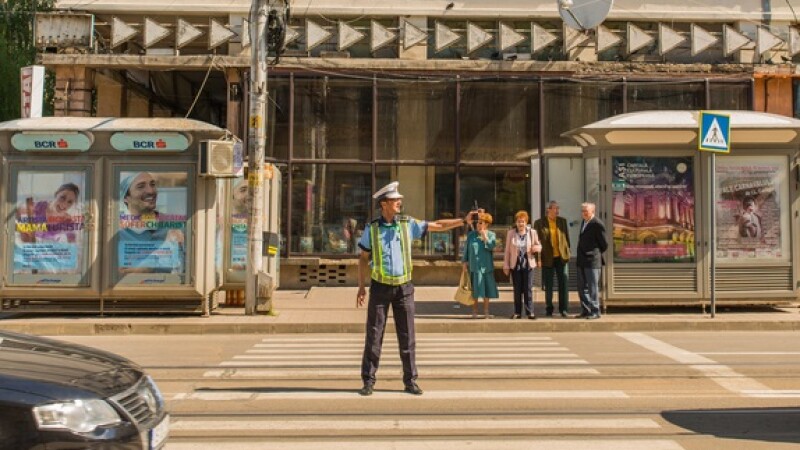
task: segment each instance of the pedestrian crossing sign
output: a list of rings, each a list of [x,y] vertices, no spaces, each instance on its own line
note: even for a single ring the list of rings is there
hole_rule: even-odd
[[[702,151],[707,151],[723,153],[730,153],[730,115],[701,111],[699,115],[699,128],[698,149]]]

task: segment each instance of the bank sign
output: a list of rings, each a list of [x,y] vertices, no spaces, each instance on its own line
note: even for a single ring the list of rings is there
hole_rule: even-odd
[[[78,132],[24,132],[14,134],[11,139],[11,143],[14,148],[20,151],[33,151],[64,152],[73,151],[85,152],[91,147],[92,141],[89,136]]]
[[[120,132],[112,135],[110,141],[113,148],[119,151],[165,152],[185,151],[189,147],[189,142],[186,136],[180,133],[140,133]]]

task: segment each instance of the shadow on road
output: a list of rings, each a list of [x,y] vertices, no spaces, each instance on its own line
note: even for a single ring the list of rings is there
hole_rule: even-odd
[[[661,414],[663,418],[673,424],[699,434],[713,435],[720,438],[754,440],[768,442],[793,443],[800,443],[800,408],[749,408],[744,409],[688,410],[668,411]]]

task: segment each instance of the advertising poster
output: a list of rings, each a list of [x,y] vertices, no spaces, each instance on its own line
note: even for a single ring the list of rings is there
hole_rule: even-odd
[[[69,172],[19,171],[17,179],[15,209],[14,242],[14,274],[80,274],[84,268],[81,265],[82,257],[86,252],[85,246],[88,242],[84,225],[85,189],[85,174],[81,171]]]
[[[691,157],[614,157],[612,185],[613,195],[612,205],[613,221],[614,261],[646,263],[695,262],[695,201],[693,181],[693,165]]]
[[[138,273],[183,273],[185,265],[185,248],[187,224],[187,174],[183,172],[122,171],[120,175],[119,189],[118,256],[118,269],[121,274]]]
[[[788,238],[781,232],[788,229],[788,222],[785,217],[788,213],[787,195],[783,195],[785,184],[786,158],[779,156],[761,156],[757,157],[732,157],[718,158],[716,165],[716,202],[717,256],[722,260],[733,261],[751,259],[788,259]]]
[[[248,224],[251,208],[248,185],[246,179],[242,177],[234,180],[231,196],[230,231],[230,270],[244,271],[246,269],[248,248]]]

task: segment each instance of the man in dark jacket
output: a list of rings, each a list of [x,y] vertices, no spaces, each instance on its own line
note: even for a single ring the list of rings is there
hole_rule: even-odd
[[[606,251],[608,246],[605,227],[595,216],[595,203],[582,203],[581,208],[583,220],[581,224],[577,252],[578,290],[582,312],[580,316],[589,319],[600,319],[600,313],[598,293],[602,265],[606,264],[602,254]]]
[[[546,216],[535,221],[533,227],[542,244],[542,249],[539,255],[545,291],[546,315],[551,317],[554,311],[553,298],[554,285],[553,280],[554,274],[558,282],[558,311],[562,317],[567,317],[569,308],[568,273],[568,265],[570,258],[570,241],[567,220],[559,215],[559,204],[555,201],[550,201],[546,211]]]

